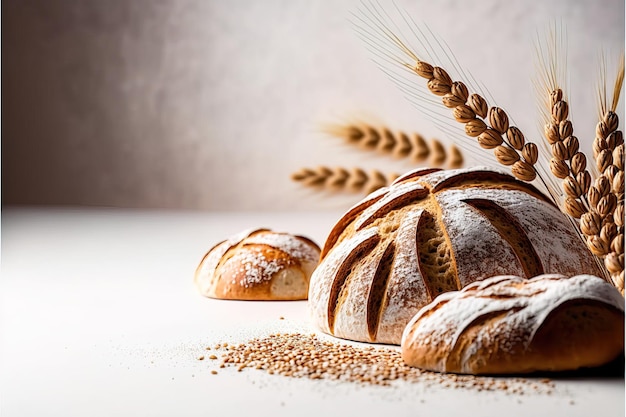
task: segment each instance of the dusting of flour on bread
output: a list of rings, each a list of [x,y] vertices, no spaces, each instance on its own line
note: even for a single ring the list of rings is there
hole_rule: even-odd
[[[533,346],[539,330],[554,313],[569,302],[593,304],[598,303],[624,313],[624,299],[615,288],[600,278],[588,275],[578,275],[570,278],[556,274],[546,274],[530,279],[513,276],[498,276],[468,285],[462,290],[442,294],[430,304],[421,309],[405,328],[402,341],[403,354],[408,362],[416,366],[422,365],[427,369],[445,372],[478,373],[506,373],[510,371],[525,372],[536,370],[550,370],[551,352],[542,353],[538,348]],[[576,363],[571,366],[576,370]],[[584,355],[579,348],[580,356]]]

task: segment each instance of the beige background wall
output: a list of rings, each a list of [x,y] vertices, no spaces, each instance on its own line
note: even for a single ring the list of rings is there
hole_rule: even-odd
[[[373,64],[346,19],[359,2],[284,1],[106,0],[5,0],[2,4],[2,204],[94,205],[229,210],[313,209],[346,205],[356,198],[330,198],[304,190],[290,181],[289,174],[302,166],[331,165],[374,167],[389,171],[404,171],[409,165],[353,151],[320,133],[319,124],[367,115],[398,128],[418,130],[427,136],[445,138],[412,107]],[[498,104],[514,115],[517,124],[536,136],[537,114],[531,79],[534,72],[532,43],[536,32],[556,17],[568,26],[570,95],[578,136],[589,143],[593,138],[595,115],[594,91],[600,47],[615,57],[624,45],[624,0],[408,1],[397,2],[447,40],[459,60],[488,87]]]

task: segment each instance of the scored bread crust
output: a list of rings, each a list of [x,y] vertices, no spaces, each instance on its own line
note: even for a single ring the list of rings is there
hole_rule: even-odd
[[[602,275],[602,271],[567,219],[550,200],[529,184],[517,180],[509,175],[481,167],[452,170],[422,169],[409,172],[399,178],[390,186],[379,189],[347,211],[330,232],[322,251],[320,264],[312,276],[309,294],[309,305],[313,322],[323,331],[342,338],[366,342],[400,344],[403,329],[418,310],[443,292],[458,290],[472,282],[496,275],[509,274],[530,277],[545,273]]]
[[[569,278],[561,275],[548,274],[529,279],[512,276],[499,276],[471,284],[462,290],[443,294],[419,311],[406,327],[402,340],[402,357],[408,365],[434,371],[470,374],[518,374],[539,371],[563,371],[604,365],[617,358],[624,351],[624,299],[613,286],[600,278],[588,275],[580,275]]]
[[[213,298],[239,300],[302,300],[307,298],[310,277],[319,261],[320,249],[316,243],[306,237],[283,233],[274,232],[268,229],[250,229],[239,233],[211,248],[203,258],[196,270],[194,280],[197,289],[202,295]]]

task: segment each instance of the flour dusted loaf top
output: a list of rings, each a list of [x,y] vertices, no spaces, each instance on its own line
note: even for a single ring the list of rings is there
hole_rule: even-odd
[[[274,232],[268,229],[245,230],[218,244],[209,250],[200,263],[195,274],[194,281],[197,288],[202,295],[213,298],[241,300],[298,300],[307,298],[310,277],[319,260],[320,249],[314,242],[307,238],[286,233]]]
[[[460,289],[477,280],[504,274],[531,277],[546,273],[601,275],[593,257],[563,214],[535,188],[508,175],[481,168],[456,170],[425,169],[412,171],[398,178],[392,185],[375,191],[348,211],[336,224],[330,233],[322,251],[320,264],[311,278],[309,301],[313,321],[322,331],[343,338],[360,341],[399,344],[405,326],[418,310],[443,292]]]
[[[599,366],[610,362],[624,351],[624,299],[612,285],[595,276],[580,275],[569,278],[559,275],[543,275],[529,280],[511,276],[500,276],[471,284],[462,290],[443,294],[421,310],[407,326],[402,339],[402,357],[408,365],[435,371],[474,374],[504,374],[540,371],[560,371]]]

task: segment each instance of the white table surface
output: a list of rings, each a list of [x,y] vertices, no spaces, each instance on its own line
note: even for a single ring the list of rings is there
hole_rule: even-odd
[[[553,394],[534,393],[522,395],[448,388],[434,384],[399,382],[390,387],[365,387],[350,383],[288,378],[254,370],[219,369],[218,376],[209,372],[217,367],[215,361],[197,360],[207,346],[218,342],[237,342],[279,331],[316,332],[309,324],[306,302],[240,302],[213,300],[199,296],[192,284],[192,274],[203,253],[216,242],[245,228],[260,226],[307,235],[321,244],[340,213],[203,213],[91,209],[8,209],[2,211],[2,248],[0,360],[1,379],[0,410],[1,417],[24,416],[329,416],[396,416],[624,416],[624,378],[571,376],[556,379]]]

